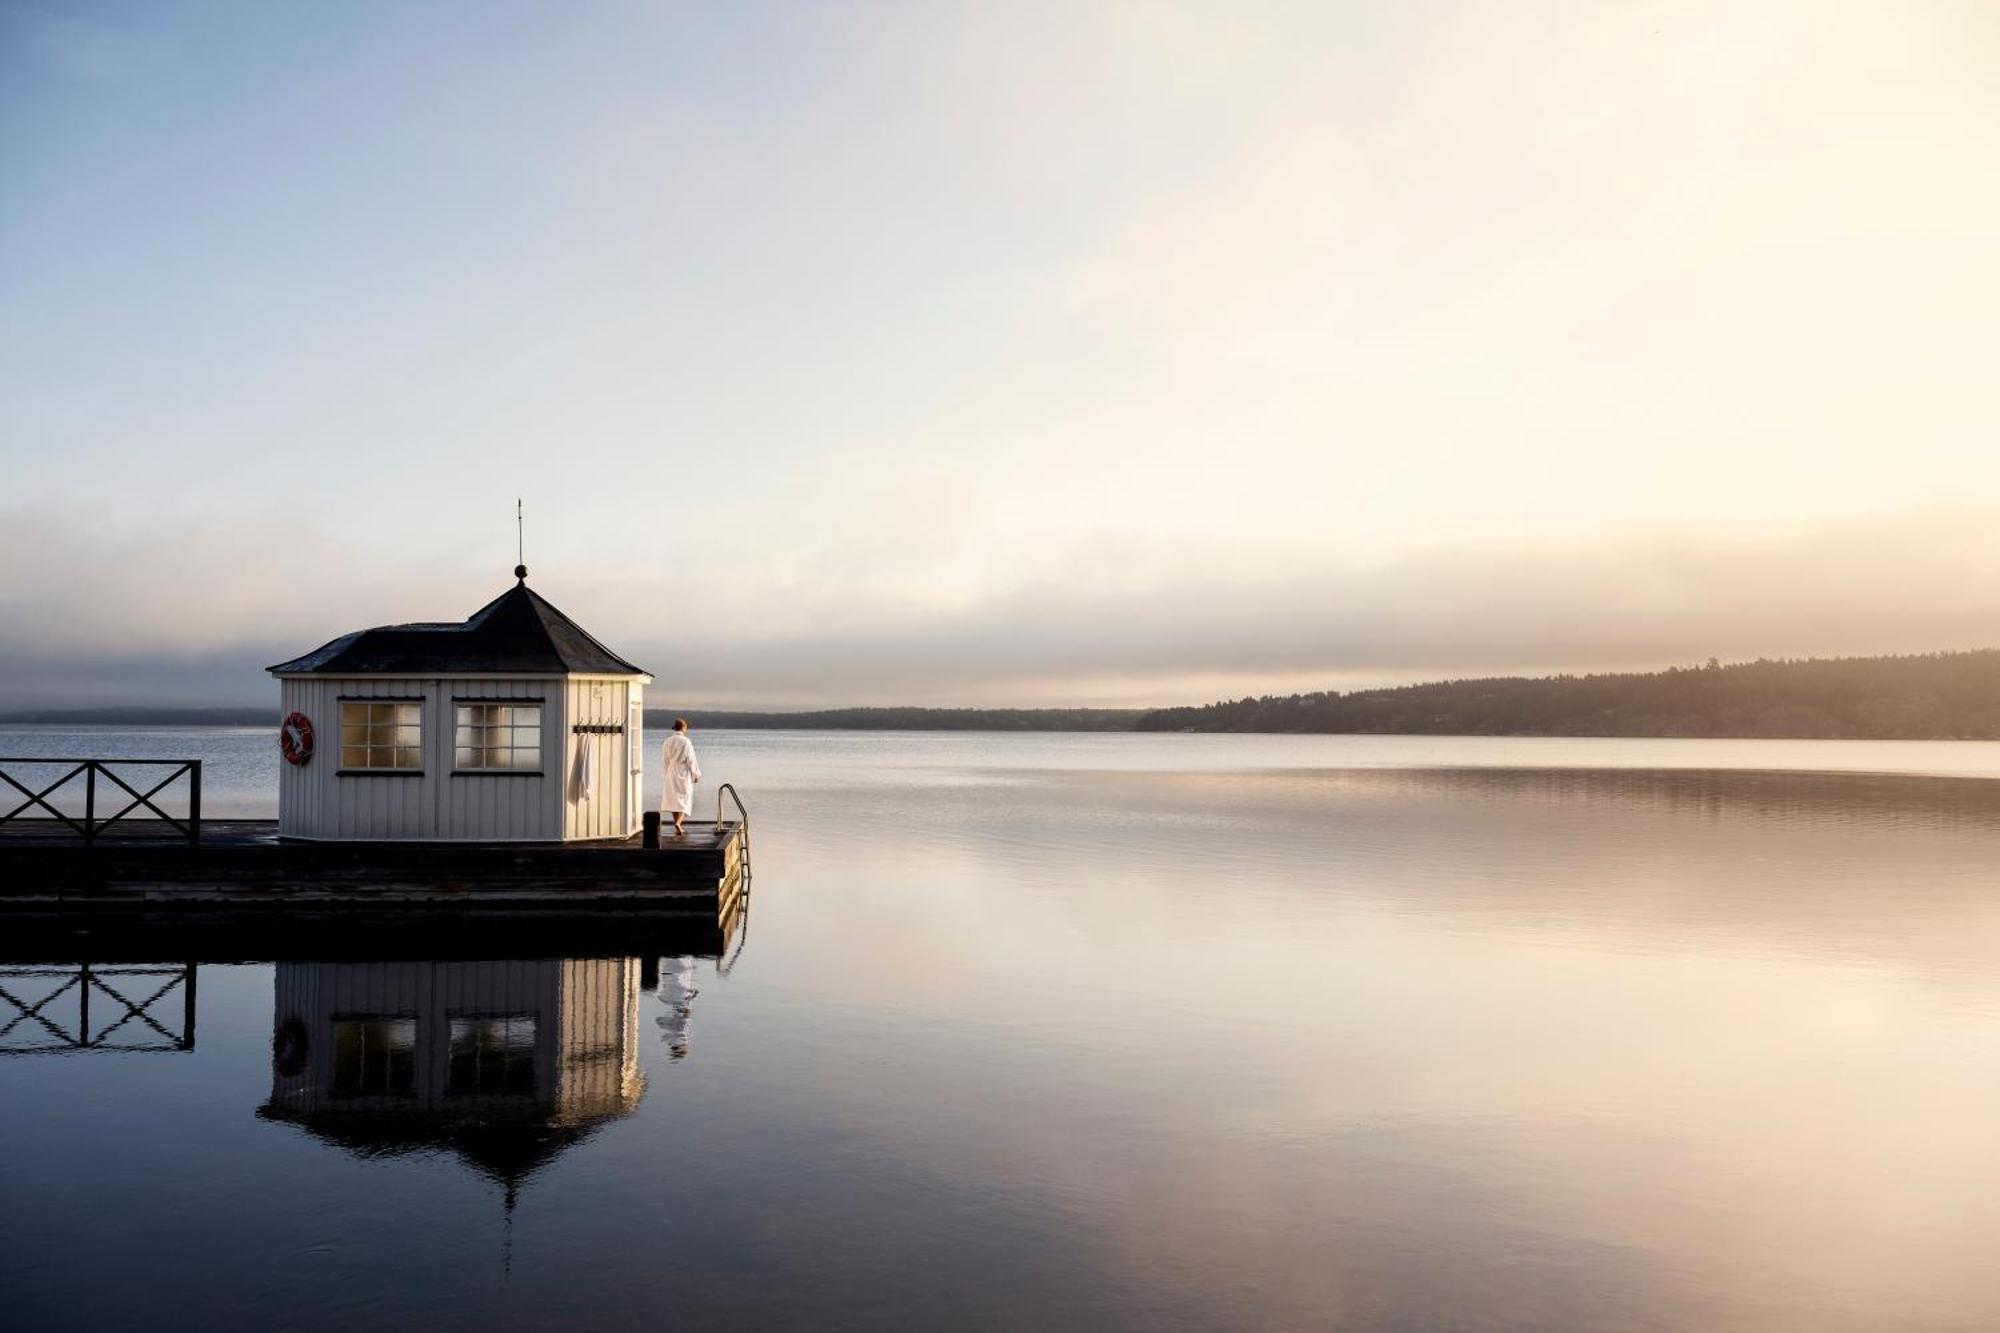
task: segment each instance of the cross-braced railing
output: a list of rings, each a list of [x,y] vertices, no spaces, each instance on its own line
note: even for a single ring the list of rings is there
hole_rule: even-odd
[[[155,1052],[192,1051],[195,1041],[196,965],[96,965],[85,963],[72,966],[0,966],[0,1056],[62,1053],[78,1051]],[[172,1004],[160,1006],[178,993],[178,1032]]]
[[[107,828],[129,818],[142,807],[194,847],[200,844],[202,762],[196,760],[33,758],[0,758],[0,781],[13,789],[12,794],[0,788],[0,801],[16,793],[25,798],[11,809],[0,811],[0,826],[17,820],[61,825],[92,845]],[[183,776],[187,778],[187,814],[176,818],[153,800]],[[62,775],[38,787],[8,771],[8,766],[64,767]],[[147,787],[145,777],[129,783],[113,767],[166,768],[166,774]],[[100,777],[104,780],[107,807],[129,797],[112,815],[98,816]],[[76,811],[74,782],[82,778],[82,809]],[[36,808],[46,813],[27,814]]]

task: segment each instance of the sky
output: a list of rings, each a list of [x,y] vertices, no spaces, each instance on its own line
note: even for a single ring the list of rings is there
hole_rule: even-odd
[[[520,496],[531,585],[655,677],[661,706],[1146,705],[1439,677],[2000,645],[2000,170],[2000,7],[1987,3],[1300,3],[135,5],[0,0],[0,708],[275,701],[262,667],[369,624],[460,619],[511,584]]]

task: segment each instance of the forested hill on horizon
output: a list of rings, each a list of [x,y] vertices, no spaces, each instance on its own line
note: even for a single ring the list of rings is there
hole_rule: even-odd
[[[1165,709],[856,707],[805,711],[734,711],[648,707],[645,724],[656,729],[682,714],[698,729],[1111,732],[1232,732],[1546,736],[1918,739],[2000,739],[2000,649],[1899,656],[1782,660],[1674,668],[1656,672],[1463,679],[1353,691],[1269,696]],[[64,725],[187,726],[266,725],[275,721],[276,699],[267,707],[210,708],[135,706],[0,713],[0,722]]]
[[[2000,649],[1914,655],[1718,663],[1653,672],[1466,679],[1367,690],[1250,698],[1147,712],[1134,726],[1143,731],[1642,737],[1851,738],[1864,739],[2000,739]]]

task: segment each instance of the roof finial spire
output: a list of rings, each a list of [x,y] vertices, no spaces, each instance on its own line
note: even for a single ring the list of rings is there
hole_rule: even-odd
[[[524,530],[521,499],[517,497],[517,565],[514,570],[515,578],[524,583],[528,572],[524,562]]]

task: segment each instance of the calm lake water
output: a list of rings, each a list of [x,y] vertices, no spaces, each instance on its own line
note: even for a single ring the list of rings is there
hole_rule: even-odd
[[[753,906],[722,956],[636,960],[616,933],[574,959],[357,957],[228,964],[173,958],[101,981],[145,1012],[106,1039],[145,1050],[63,1050],[73,990],[26,1019],[0,1001],[0,1057],[0,1324],[19,1329],[750,1328],[1979,1330],[2000,1319],[2000,745],[708,732],[697,736],[709,782],[735,781],[755,816]],[[269,731],[0,729],[0,753],[198,755],[210,814],[273,814],[276,750]],[[6,994],[29,1008],[75,973],[10,966]],[[95,1027],[126,1012],[96,991]]]

